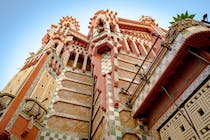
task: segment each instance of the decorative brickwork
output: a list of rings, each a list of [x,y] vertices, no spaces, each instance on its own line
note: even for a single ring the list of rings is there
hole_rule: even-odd
[[[209,73],[210,69],[209,64],[210,57],[207,46],[210,44],[210,30],[208,25],[191,19],[183,20],[173,24],[167,34],[165,30],[158,26],[154,19],[148,16],[143,16],[139,21],[135,21],[118,17],[116,12],[108,10],[98,10],[90,20],[89,24],[89,32],[87,36],[79,32],[79,23],[75,18],[68,16],[62,17],[57,26],[53,24],[43,37],[41,47],[37,53],[31,53],[22,68],[7,85],[0,94],[0,138],[22,139],[55,140],[129,140],[141,140],[166,139],[170,140],[181,139],[209,139],[209,92]],[[161,41],[165,41],[162,46]],[[186,118],[190,119],[191,124]]]
[[[185,103],[184,107],[181,111],[183,112],[185,116],[189,115],[190,118],[186,118],[191,120],[190,122],[192,123],[198,133],[197,135],[195,131],[186,119],[183,115],[182,113],[178,112],[168,121],[167,122],[160,130],[160,133],[161,139],[168,139],[169,137],[172,139],[198,139],[198,134],[200,139],[207,140],[209,139],[209,127],[208,129],[210,114],[208,110],[209,104],[209,96],[206,94],[209,94],[210,81],[208,81],[198,92]]]
[[[188,18],[187,19],[181,20],[177,22],[174,23],[170,28],[166,35],[166,39],[165,42],[167,45],[171,45],[180,33],[186,29],[189,28],[193,26],[205,26],[210,27],[201,22],[193,20],[194,19]]]

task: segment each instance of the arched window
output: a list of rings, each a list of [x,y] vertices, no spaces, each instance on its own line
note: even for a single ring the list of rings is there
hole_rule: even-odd
[[[91,70],[91,60],[89,56],[87,60],[86,70],[89,71]]]
[[[83,61],[84,63],[84,58],[82,54],[79,54],[78,60],[77,63],[76,68],[81,69],[82,69]]]
[[[115,26],[112,24],[110,24],[110,31],[114,33],[115,31]]]
[[[99,20],[99,22],[97,26],[97,32],[100,33],[104,31],[104,24],[102,20]]]
[[[55,43],[54,46],[55,50],[58,46],[58,43]]]
[[[62,49],[59,56],[61,58],[64,52],[64,48],[62,48]]]
[[[73,66],[73,65],[75,58],[75,53],[71,53],[68,61],[67,66]]]

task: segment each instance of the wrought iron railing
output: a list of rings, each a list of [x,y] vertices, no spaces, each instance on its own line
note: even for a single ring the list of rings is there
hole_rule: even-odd
[[[130,108],[132,108],[132,106],[131,102],[134,96],[134,93],[130,93],[128,92],[135,80],[138,75],[140,75],[141,76],[140,81],[139,80],[137,85],[138,87],[141,81],[145,81],[145,83],[149,83],[149,81],[146,73],[141,73],[141,70],[143,70],[143,66],[146,61],[147,60],[155,45],[159,38],[160,39],[161,39],[160,35],[157,35],[153,33],[152,36],[156,37],[155,41],[151,47],[149,51],[145,57],[142,63],[141,64],[141,65],[136,64],[135,66],[139,68],[138,69],[135,75],[127,88],[128,89],[123,89],[122,87],[121,91],[122,93],[127,94],[129,95],[128,100],[127,98],[126,105]]]
[[[6,109],[12,101],[14,98],[16,96],[9,93],[0,93],[0,111]]]
[[[40,102],[35,99],[31,98],[27,98],[26,100],[25,98],[25,102],[26,102],[24,107],[23,112],[30,116],[30,117],[33,116],[33,119],[36,120],[36,121],[41,123],[43,121],[44,117],[47,113],[48,112],[46,108],[42,106]]]

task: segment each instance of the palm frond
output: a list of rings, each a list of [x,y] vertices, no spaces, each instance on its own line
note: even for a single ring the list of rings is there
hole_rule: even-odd
[[[196,14],[189,14],[187,10],[185,13],[177,14],[177,15],[175,18],[173,15],[173,21],[169,22],[170,24],[174,24],[173,23],[184,19],[189,18],[193,19],[194,18]]]

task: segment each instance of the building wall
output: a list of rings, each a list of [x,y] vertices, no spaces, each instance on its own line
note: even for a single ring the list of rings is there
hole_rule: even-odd
[[[91,135],[94,140],[101,139],[104,137],[104,130],[105,126],[104,111],[102,109],[101,104],[102,100],[102,96],[101,92],[100,92],[97,90],[95,90],[94,96],[93,109],[93,113],[92,120],[93,122]]]
[[[56,94],[53,98],[52,109],[50,106],[50,113],[47,117],[45,121],[46,125],[43,129],[42,133],[40,134],[40,138],[46,137],[49,136],[53,137],[56,135],[58,135],[68,139],[71,137],[74,138],[87,138],[88,132],[89,123],[90,115],[90,102],[91,96],[90,98],[92,87],[92,76],[88,73],[82,73],[80,70],[76,71],[78,70],[73,71],[67,67],[66,70],[63,71],[57,86],[56,89]]]
[[[22,87],[26,79],[32,71],[34,68],[33,66],[30,67],[26,69],[22,70],[21,70],[15,75],[5,87],[2,91],[2,93],[9,93],[13,95],[16,95],[18,90],[21,88],[21,85]]]
[[[182,95],[185,89],[190,86],[190,84],[194,81],[203,70],[206,66],[206,63],[201,60],[200,60],[195,57],[191,56],[185,60],[182,60],[186,62],[185,64],[180,66],[177,68],[173,67],[173,72],[174,74],[169,78],[167,79],[170,79],[170,83],[167,84],[167,91],[172,99],[175,100]],[[172,102],[171,100],[164,91],[157,91],[161,89],[161,87],[155,91],[160,92],[160,95],[158,96],[156,101],[153,101],[154,106],[151,106],[151,107],[147,109],[150,110],[150,111],[147,117],[148,119],[148,126],[149,128],[153,125],[155,124],[162,114],[163,114],[172,106]],[[184,68],[184,72],[183,70]],[[160,101],[161,99],[161,103]]]
[[[49,54],[50,53],[46,52],[40,55],[39,53],[32,61],[29,62],[26,62],[25,65],[22,69],[23,70],[29,67],[34,66],[34,70],[31,73],[26,80],[26,81],[18,91],[18,93],[14,98],[12,102],[6,107],[6,111],[4,113],[1,117],[0,134],[1,138],[3,136],[4,138],[4,134],[10,133],[11,128],[12,128],[15,121],[18,117],[22,111],[25,103],[25,98],[27,98],[30,94],[31,87],[35,85],[34,82],[35,81],[37,80],[41,72],[40,71],[44,69],[43,67],[45,66],[47,58],[48,58]],[[1,98],[2,100],[2,95]]]
[[[36,82],[29,85],[26,97],[34,100],[40,103],[43,107],[47,109],[47,115],[39,120],[33,119],[27,111],[19,112],[19,116],[14,118],[12,126],[11,134],[23,139],[46,139],[88,139],[90,127],[91,129],[91,139],[95,140],[110,139],[129,139],[133,140],[142,139],[150,139],[152,132],[147,130],[146,122],[151,126],[156,122],[160,114],[160,110],[166,110],[169,105],[169,101],[160,96],[158,100],[162,103],[160,108],[159,102],[152,104],[157,107],[149,108],[149,115],[147,116],[151,121],[147,122],[146,118],[133,118],[134,114],[147,96],[149,91],[156,83],[163,71],[159,66],[160,64],[165,69],[175,56],[175,52],[179,49],[174,47],[169,54],[167,48],[162,49],[160,45],[162,40],[158,37],[165,37],[165,30],[158,26],[152,18],[144,16],[140,21],[134,21],[117,17],[117,14],[110,11],[99,10],[91,19],[88,36],[79,33],[79,26],[77,20],[71,17],[63,17],[60,21],[58,25],[52,25],[43,38],[42,46],[35,56],[43,52],[49,51],[54,55],[47,59],[47,64],[43,65],[42,73],[37,76]],[[209,123],[208,102],[209,84],[190,98],[185,105],[186,111],[190,116],[201,139],[208,139]],[[186,121],[183,114],[179,111],[159,130],[161,139],[190,139],[197,136],[195,132]],[[33,69],[33,67],[26,68],[28,64],[26,64],[23,70],[18,73],[4,89],[3,92],[7,92],[15,95],[30,73]],[[200,71],[196,73],[190,73],[190,70],[201,66],[196,63],[187,68],[188,75],[185,83],[188,87],[192,81]],[[170,88],[175,97],[181,96],[177,91],[182,84],[181,80],[174,78],[173,84]],[[139,67],[135,64],[141,65],[150,50],[150,53],[146,59],[142,68],[126,94],[122,92],[122,88],[127,89],[136,73]],[[153,70],[147,72],[149,78],[152,74],[155,78],[150,81],[143,80],[142,77],[151,65],[154,65]],[[140,96],[136,95],[132,103],[134,108],[127,106],[128,100],[134,92],[139,92]],[[159,50],[163,50],[159,60],[158,64],[154,64],[154,59],[159,54]],[[155,40],[152,33],[158,34],[157,42],[152,50],[151,48]],[[138,86],[143,82],[146,90],[142,91]],[[20,131],[16,130],[22,122],[24,126]],[[34,60],[35,64],[35,57],[31,57],[27,62]],[[27,136],[23,136],[22,131],[27,132]],[[168,53],[170,57],[163,58]],[[93,79],[97,80],[94,86]],[[23,105],[18,108],[27,108]],[[182,74],[181,79],[186,75]],[[65,68],[61,68],[64,64]],[[36,126],[39,122],[39,127]]]
[[[159,131],[160,133],[161,139],[168,139],[174,140],[178,139],[182,140],[189,139],[198,139],[198,134],[200,139],[207,140],[210,138],[208,125],[209,127],[210,117],[209,106],[210,106],[209,102],[210,98],[209,96],[210,86],[210,79],[206,84],[201,87],[185,104],[184,102],[184,107],[181,108],[181,111],[176,112]],[[192,124],[195,128],[194,130],[189,122],[192,122]]]
[[[200,39],[199,46],[196,41],[197,40],[204,35],[209,36],[205,31],[209,32],[209,29],[204,26],[198,26],[194,27],[189,27],[183,32],[181,32],[177,38],[174,37],[175,41],[171,45],[174,49],[179,46],[183,47],[179,53],[180,55],[177,60],[177,64],[182,60],[182,64],[184,61],[184,66],[180,65],[180,69],[183,74],[176,70],[174,65],[173,65],[172,61],[167,61],[171,63],[167,68],[169,69],[171,65],[174,70],[176,76],[170,77],[166,77],[172,81],[168,81],[168,82],[166,90],[170,92],[172,98],[170,103],[167,103],[162,106],[157,106],[161,100],[162,104],[162,97],[158,96],[156,101],[153,105],[156,107],[152,107],[155,111],[153,113],[149,113],[153,118],[158,112],[156,108],[160,108],[164,109],[164,106],[166,111],[160,112],[159,110],[160,116],[157,121],[153,120],[156,124],[152,128],[151,130],[154,136],[157,134],[156,130],[162,129],[164,133],[161,138],[155,137],[155,139],[178,139],[173,136],[179,136],[179,139],[188,139],[192,138],[188,135],[192,134],[191,136],[196,138],[200,137],[200,139],[209,139],[207,137],[199,136],[201,130],[195,128],[195,130],[192,129],[182,113],[180,112],[177,113],[175,110],[177,110],[177,106],[180,106],[183,111],[185,115],[193,121],[193,125],[197,124],[200,117],[198,112],[204,113],[202,109],[199,104],[203,103],[209,107],[208,97],[203,96],[208,100],[202,101],[204,100],[198,100],[197,104],[194,104],[190,111],[186,107],[188,101],[198,99],[192,97],[198,89],[202,90],[201,86],[209,83],[208,78],[209,80],[209,67],[208,62],[204,61],[197,56],[199,55],[204,58],[209,61],[208,53],[207,57],[201,54],[200,52],[205,51],[206,46],[209,42],[204,39]],[[159,87],[155,86],[153,94],[160,92]],[[188,51],[190,49],[194,50],[198,55],[196,56]],[[174,99],[174,95],[182,90],[181,95],[175,98]],[[164,85],[164,77],[160,83]],[[182,89],[182,86],[187,84],[186,88]],[[185,68],[189,63],[192,68],[189,67]],[[181,78],[174,81],[173,77],[177,78]],[[187,61],[186,58],[189,57],[191,61]],[[180,59],[182,54],[185,59]],[[173,52],[173,48],[167,55]],[[207,132],[206,126],[203,132]],[[173,89],[168,85],[172,84]],[[204,125],[209,125],[206,121]],[[188,44],[192,44],[190,48]],[[162,59],[169,58],[171,57],[166,57]],[[149,101],[148,100],[143,102],[145,103]],[[188,117],[186,112],[190,115]],[[186,47],[186,50],[182,49]],[[169,76],[170,74],[173,72],[169,72]],[[166,76],[167,72],[164,73]],[[195,49],[198,49],[199,47],[199,51]],[[176,54],[172,56],[177,56]],[[149,96],[151,99],[153,97]],[[168,104],[169,108],[167,106]],[[194,113],[188,113],[190,112]]]
[[[210,104],[210,95],[209,97],[210,89],[210,80],[208,80],[204,86],[192,97],[189,100],[185,105],[185,108],[191,119],[195,127],[195,128],[199,135],[201,139],[206,139],[206,140],[210,138],[210,133],[209,129],[210,121],[210,114],[209,110]]]
[[[54,92],[57,85],[57,82],[56,81],[50,73],[46,70],[42,73],[42,74],[36,86],[30,96],[30,98],[35,99],[41,102],[44,107],[47,108],[48,108],[50,102],[52,98]]]

